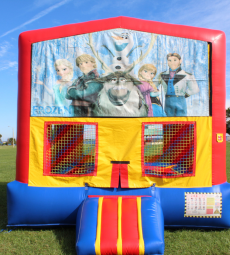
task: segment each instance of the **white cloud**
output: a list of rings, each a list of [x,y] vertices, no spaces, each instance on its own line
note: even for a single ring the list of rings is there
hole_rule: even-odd
[[[43,11],[42,11],[36,15],[31,19],[20,25],[8,31],[1,35],[0,34],[0,38],[5,36],[25,26],[41,18],[49,13],[55,9],[58,8],[63,5],[67,3],[72,0],[64,0],[56,4],[51,6]]]
[[[109,4],[110,3],[105,1],[100,4],[96,4],[92,6],[87,10],[85,10],[86,13],[91,15],[93,14],[100,13],[101,10],[106,8]]]
[[[138,4],[142,4],[142,2],[147,0],[115,0],[117,1],[112,0],[96,1],[89,0],[86,0],[82,1],[76,1],[75,0],[74,5],[76,8],[80,8],[83,4],[88,7],[87,9],[83,8],[82,7],[82,12],[86,13],[88,15],[86,16],[94,15],[94,18],[98,16],[100,17],[103,12],[103,18],[106,18],[106,14],[108,11],[108,15],[111,12],[107,10],[114,10],[114,14],[112,13],[108,16],[111,17],[115,17],[119,16],[123,13],[128,11],[129,13],[132,9],[136,10]]]
[[[6,54],[8,50],[11,46],[12,45],[8,42],[6,41],[0,44],[0,57],[2,57]]]
[[[35,8],[39,8],[45,6],[46,5],[50,5],[55,3],[59,1],[57,0],[34,0],[33,3],[33,4]]]
[[[121,0],[119,1],[115,1],[114,3],[116,6],[117,7],[121,9],[126,8],[129,10],[132,9],[136,9],[136,6],[139,4],[143,4],[143,1],[141,0],[127,0],[125,1]]]
[[[160,17],[161,21],[168,22],[175,24],[180,24],[199,27],[203,27],[213,29],[223,30],[227,32],[229,30],[230,14],[229,16],[230,9],[229,0],[223,0],[222,1],[216,0],[212,0],[210,3],[210,0],[204,0],[200,1],[194,1],[194,4],[190,1],[168,1],[167,5],[165,5],[165,12],[160,12],[160,16],[157,16],[157,13],[155,14],[159,20]],[[151,17],[154,21],[153,13]]]
[[[0,64],[0,71],[7,70],[5,69],[14,68],[12,67],[17,68],[18,62],[16,61],[12,61],[4,60],[6,61],[1,61]]]

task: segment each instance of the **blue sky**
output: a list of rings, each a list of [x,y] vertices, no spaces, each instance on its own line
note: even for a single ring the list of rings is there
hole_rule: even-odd
[[[11,0],[1,2],[0,29],[0,133],[3,141],[12,136],[12,126],[16,133],[17,113],[17,80],[18,58],[18,37],[21,32],[57,26],[113,17],[124,16],[169,23],[221,30],[226,33],[227,41],[227,65],[226,84],[227,88],[226,95],[226,106],[230,108],[230,15],[230,7],[229,0],[190,0],[186,1],[182,0],[103,0],[24,0],[17,1]]]

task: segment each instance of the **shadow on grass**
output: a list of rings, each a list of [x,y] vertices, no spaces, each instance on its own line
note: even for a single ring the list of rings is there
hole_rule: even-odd
[[[73,227],[60,227],[53,229],[53,231],[56,236],[57,242],[58,240],[60,247],[61,245],[62,254],[69,255],[76,255],[75,247],[76,237],[76,230],[75,226],[71,226]]]
[[[7,224],[7,182],[0,182],[0,206],[1,204],[0,209],[0,229],[5,228]]]
[[[178,228],[180,227],[175,228],[171,227],[165,227],[164,230],[170,233],[173,233],[186,231],[195,232],[214,232],[212,231],[221,232],[229,229],[225,228],[212,228],[206,227],[208,228],[202,227],[204,228],[199,227],[195,228],[195,227],[190,228],[192,227],[184,227]]]

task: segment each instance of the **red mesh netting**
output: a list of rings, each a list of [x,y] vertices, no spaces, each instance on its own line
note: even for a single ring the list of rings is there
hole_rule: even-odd
[[[194,172],[195,166],[195,151],[196,145],[195,140],[195,123],[179,123],[171,124],[165,123],[159,124],[144,124],[144,139],[143,143],[144,155],[144,174],[153,176],[158,177],[171,177],[192,176],[196,173]]]
[[[96,152],[96,125],[90,124],[45,124],[45,152],[44,173],[50,175],[68,175],[72,176],[81,175],[94,175],[95,170]]]

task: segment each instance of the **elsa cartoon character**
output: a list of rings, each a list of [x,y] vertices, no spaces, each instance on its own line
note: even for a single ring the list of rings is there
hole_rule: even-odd
[[[147,104],[149,109],[148,112],[148,117],[159,117],[166,116],[165,112],[163,110],[159,97],[160,93],[156,86],[152,81],[155,76],[157,72],[157,68],[154,65],[150,64],[145,64],[139,69],[138,73],[138,77],[142,84],[137,86],[143,95]]]
[[[61,79],[57,80],[55,85],[54,85],[52,89],[51,89],[45,84],[41,81],[38,81],[35,83],[43,85],[48,93],[52,96],[55,103],[55,106],[64,106],[68,107],[70,103],[69,102],[65,97],[67,92],[67,88],[73,83],[71,82],[73,75],[73,67],[71,63],[68,60],[64,59],[59,59],[55,61],[54,65],[57,75],[61,77]]]
[[[67,88],[73,83],[71,82],[73,75],[73,67],[71,63],[68,60],[64,59],[57,59],[54,64],[57,75],[58,75],[62,78],[58,80],[57,79],[56,85],[54,85],[53,89],[55,97],[55,104],[58,105],[63,105],[68,106],[69,104],[69,102],[65,97],[67,93]]]

